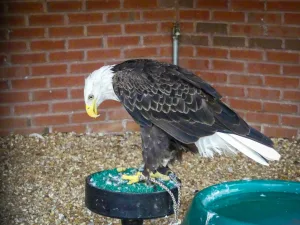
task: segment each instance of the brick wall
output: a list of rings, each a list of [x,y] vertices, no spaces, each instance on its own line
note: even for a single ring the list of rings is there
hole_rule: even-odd
[[[171,62],[172,46],[171,29],[176,16],[173,0],[155,0],[149,1],[131,0],[35,1],[10,1],[0,1],[1,22],[0,39],[0,89],[0,134],[4,135],[10,132],[21,133],[65,131],[86,132],[116,132],[138,128],[118,103],[107,101],[101,107],[101,117],[95,120],[86,115],[83,100],[84,76],[103,65],[119,62],[131,58],[152,58]],[[250,123],[268,135],[285,137],[300,136],[300,60],[300,1],[254,0],[250,1],[236,0],[179,0],[180,10],[177,11],[181,24],[180,65],[189,69],[213,84],[224,95],[224,100],[233,107]]]

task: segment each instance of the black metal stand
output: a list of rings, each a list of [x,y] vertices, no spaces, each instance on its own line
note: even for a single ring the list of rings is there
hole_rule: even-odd
[[[173,203],[172,199],[167,191],[163,191],[147,193],[132,193],[114,192],[98,188],[92,185],[90,181],[91,175],[86,178],[85,197],[85,204],[88,209],[97,214],[108,217],[121,219],[122,225],[143,225],[143,220],[159,218],[164,217],[170,215],[174,213],[173,208]],[[178,191],[178,187],[174,187],[170,189],[177,201]]]
[[[121,221],[122,223],[120,224],[125,225],[143,225],[143,220],[141,219],[122,219]]]

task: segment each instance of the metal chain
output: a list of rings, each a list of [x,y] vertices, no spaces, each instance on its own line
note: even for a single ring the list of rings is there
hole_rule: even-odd
[[[178,219],[179,211],[180,202],[181,196],[180,185],[174,177],[175,176],[170,177],[177,187],[178,189],[178,201],[177,203],[175,197],[169,188],[164,185],[164,184],[153,178],[149,177],[148,179],[152,182],[158,185],[169,193],[173,202],[173,208],[175,218],[173,223],[172,221],[170,225],[180,225],[182,220]],[[143,174],[140,176],[140,180],[145,180],[147,179]]]

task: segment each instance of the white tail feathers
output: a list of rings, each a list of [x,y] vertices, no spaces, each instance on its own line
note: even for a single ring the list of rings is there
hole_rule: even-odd
[[[280,154],[276,150],[272,148],[247,138],[233,134],[229,134],[218,132],[214,134],[206,137],[201,138],[195,143],[199,151],[200,155],[207,157],[213,157],[213,153],[224,154],[236,154],[238,151],[241,152],[255,161],[259,163],[265,165],[269,165],[265,159],[272,161],[273,160],[280,160]]]

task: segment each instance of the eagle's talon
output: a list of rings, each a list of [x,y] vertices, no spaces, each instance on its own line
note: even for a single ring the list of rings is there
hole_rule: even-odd
[[[140,172],[135,173],[137,174],[131,175],[125,175],[127,174],[122,175],[122,179],[124,180],[128,180],[130,182],[126,183],[130,185],[136,183],[137,183],[142,179],[140,179],[142,175],[142,173]]]
[[[119,172],[123,172],[127,169],[123,167],[119,167],[115,170],[117,170],[117,172],[121,173]]]
[[[152,173],[151,171],[150,176],[152,178],[158,179],[156,178],[166,181],[170,180],[170,177],[166,175],[162,174],[158,172]]]

